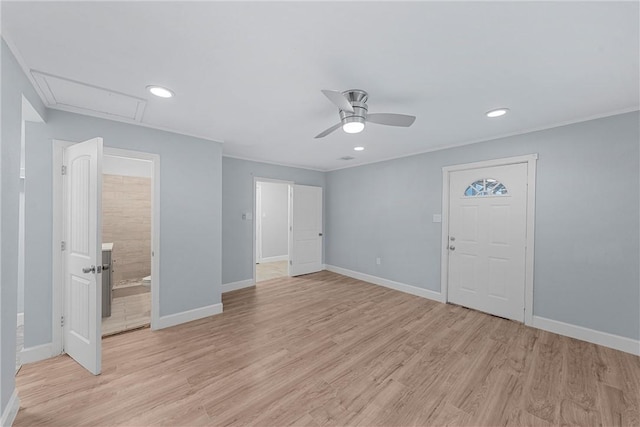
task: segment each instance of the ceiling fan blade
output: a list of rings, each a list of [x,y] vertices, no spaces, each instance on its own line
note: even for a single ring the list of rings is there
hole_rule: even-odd
[[[318,138],[322,138],[326,136],[336,130],[341,127],[342,123],[339,123],[325,130],[316,136],[315,135],[316,140]]]
[[[353,107],[349,101],[341,92],[330,90],[322,90],[322,93],[333,103],[340,109],[344,111],[350,112],[354,112]]]
[[[416,118],[415,116],[401,114],[387,113],[372,113],[367,115],[367,121],[370,122],[385,125],[407,127],[411,126],[414,122]]]

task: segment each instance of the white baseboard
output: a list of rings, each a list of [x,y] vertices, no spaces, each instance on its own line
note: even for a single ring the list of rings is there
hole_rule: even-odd
[[[221,303],[211,305],[174,314],[159,317],[158,321],[154,327],[155,330],[162,329],[197,320],[219,314],[223,312],[223,304]]]
[[[36,346],[23,348],[20,353],[20,358],[21,364],[33,363],[50,358],[54,356],[53,351],[53,346],[51,342],[46,344],[38,345]]]
[[[223,284],[221,288],[222,292],[223,293],[224,293],[236,290],[255,286],[255,283],[253,279],[249,279],[245,280],[239,281]]]
[[[358,272],[330,265],[326,265],[326,270],[371,283],[377,285],[385,287],[413,295],[444,303],[444,298],[441,293],[398,282]]]
[[[23,325],[24,325],[24,313],[18,313],[17,316],[17,326],[19,327]]]
[[[541,317],[533,315],[533,327],[577,339],[589,342],[640,356],[640,341],[612,334],[591,329]]]
[[[276,262],[281,261],[285,261],[289,260],[289,256],[287,255],[280,255],[282,256],[264,257],[260,260],[260,263]]]
[[[2,415],[0,421],[0,426],[5,427],[10,427],[13,423],[16,417],[19,410],[20,405],[20,401],[15,386],[13,392],[7,404],[6,408],[2,411]]]

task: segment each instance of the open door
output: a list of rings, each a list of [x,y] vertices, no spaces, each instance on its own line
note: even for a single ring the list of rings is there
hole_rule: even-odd
[[[316,272],[322,270],[323,235],[322,230],[322,187],[291,185],[291,223],[289,275],[294,276]]]
[[[64,188],[66,193],[64,259],[65,268],[64,291],[64,351],[81,365],[95,375],[101,372],[101,224],[102,160],[103,142],[101,137],[66,147],[64,166],[66,168]]]

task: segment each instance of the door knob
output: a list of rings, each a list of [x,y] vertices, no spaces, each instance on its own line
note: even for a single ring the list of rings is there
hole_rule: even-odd
[[[82,268],[82,272],[86,274],[90,273],[94,273],[96,272],[96,268],[93,264],[91,267],[86,267]]]
[[[455,246],[451,245],[450,247],[449,245],[449,249],[452,251],[456,250],[455,249]]]

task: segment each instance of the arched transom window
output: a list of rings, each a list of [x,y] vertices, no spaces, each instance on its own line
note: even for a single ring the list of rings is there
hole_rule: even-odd
[[[504,185],[495,179],[491,178],[485,178],[476,181],[471,184],[467,188],[464,193],[465,196],[470,197],[495,196],[498,195],[507,195],[508,191]]]

